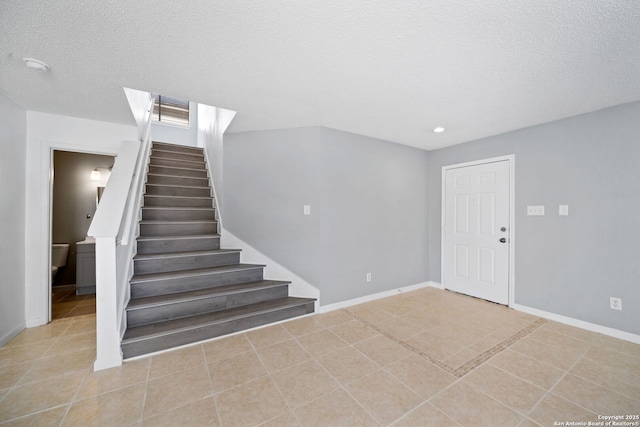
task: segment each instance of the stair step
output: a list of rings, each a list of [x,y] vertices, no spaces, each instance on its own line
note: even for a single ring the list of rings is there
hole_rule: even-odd
[[[201,178],[208,178],[207,170],[203,169],[195,169],[179,167],[163,166],[154,165],[150,165],[148,171],[150,174],[154,174],[176,176],[192,177]]]
[[[182,236],[165,236],[139,237],[137,240],[137,254],[154,254],[178,252],[187,252],[200,251],[215,250],[220,248],[220,235],[204,235]]]
[[[145,194],[150,195],[171,196],[194,197],[211,197],[211,189],[207,186],[196,187],[190,186],[161,185],[147,183],[146,186],[146,190]]]
[[[157,174],[147,173],[147,184],[169,185],[180,186],[203,187],[209,186],[209,182],[208,178],[187,177]]]
[[[151,207],[207,207],[211,208],[213,205],[213,199],[211,196],[205,197],[174,196],[163,196],[146,194],[144,197],[144,207]]]
[[[198,221],[166,221],[144,220],[140,222],[140,236],[146,237],[147,236],[174,235],[192,235],[217,234],[218,230],[217,225],[217,221],[206,221],[202,220]]]
[[[159,157],[152,156],[150,158],[150,165],[157,166],[165,166],[185,168],[192,169],[197,169],[206,170],[205,161],[194,161],[175,159]]]
[[[175,160],[184,160],[196,162],[204,162],[204,155],[201,153],[192,153],[169,151],[158,149],[152,146],[151,152],[151,156],[158,158],[163,158]]]
[[[187,344],[205,340],[266,324],[299,316],[313,312],[314,308],[314,299],[287,297],[209,313],[201,314],[127,329],[122,342],[122,349],[125,358],[129,358]]]
[[[152,148],[154,148],[166,151],[179,152],[191,153],[198,154],[203,154],[203,148],[182,145],[153,141],[152,144]]]
[[[238,264],[230,266],[215,267],[197,270],[189,270],[178,272],[172,272],[136,275],[130,280],[131,290],[131,298],[141,298],[150,296],[168,294],[199,289],[203,289],[263,280],[263,273],[264,265],[250,264]]]
[[[154,254],[139,254],[134,257],[134,274],[137,275],[177,271],[193,270],[230,265],[237,265],[240,261],[240,250],[218,250],[211,251],[181,252]]]
[[[195,313],[205,313],[287,297],[289,282],[265,280],[207,289],[202,289],[172,294],[130,300],[127,310],[127,327],[134,327],[189,316]]]
[[[202,207],[142,207],[142,220],[174,220],[178,221],[201,220],[216,220],[215,209],[211,207],[204,208]]]

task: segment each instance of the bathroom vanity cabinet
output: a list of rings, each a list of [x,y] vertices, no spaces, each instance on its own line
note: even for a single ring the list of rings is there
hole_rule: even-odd
[[[95,245],[95,241],[87,239],[87,240],[81,242],[77,242],[76,246],[77,250],[76,267],[76,295],[95,294],[96,290],[96,268]]]

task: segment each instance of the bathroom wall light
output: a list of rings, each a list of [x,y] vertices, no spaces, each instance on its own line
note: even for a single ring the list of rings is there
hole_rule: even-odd
[[[25,65],[29,68],[37,70],[39,72],[44,72],[48,71],[49,67],[47,64],[39,60],[32,58],[23,58]]]
[[[445,131],[445,128],[441,127],[437,127],[433,129],[433,132],[436,133],[441,133]]]
[[[101,172],[96,168],[95,170],[91,172],[91,180],[94,181],[99,181],[101,178]]]

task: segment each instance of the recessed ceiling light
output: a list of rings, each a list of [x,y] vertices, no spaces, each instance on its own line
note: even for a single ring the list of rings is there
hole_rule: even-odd
[[[440,133],[445,131],[445,128],[441,127],[437,127],[433,129],[433,132],[436,133]]]
[[[48,71],[49,67],[47,64],[39,60],[32,58],[23,58],[24,63],[25,63],[28,68],[34,69],[40,72],[44,72]]]

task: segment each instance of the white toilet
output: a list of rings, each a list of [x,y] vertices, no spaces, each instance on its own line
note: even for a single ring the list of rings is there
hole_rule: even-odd
[[[54,279],[57,273],[59,268],[66,265],[69,248],[69,244],[52,244],[51,263],[51,283],[53,284]]]

